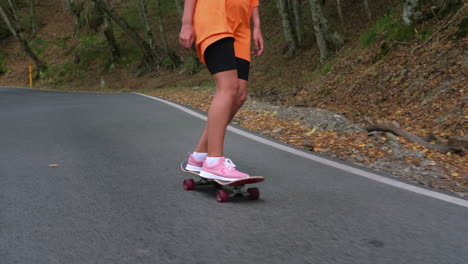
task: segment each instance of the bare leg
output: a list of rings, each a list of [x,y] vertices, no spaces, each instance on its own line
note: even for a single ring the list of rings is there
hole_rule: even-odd
[[[216,93],[211,103],[208,113],[208,118],[206,127],[207,129],[206,135],[209,140],[207,140],[207,152],[209,157],[222,157],[223,155],[224,137],[226,132],[226,128],[229,123],[233,106],[239,89],[239,85],[237,75],[237,70],[232,70],[230,71],[220,72],[213,75],[216,86]]]
[[[239,89],[236,95],[236,97],[232,106],[230,118],[228,123],[232,120],[235,115],[242,106],[244,103],[247,97],[248,92],[247,87],[248,81],[240,79],[238,79],[239,87]],[[196,152],[207,153],[208,151],[208,144],[207,125],[206,125],[198,144],[195,150]]]

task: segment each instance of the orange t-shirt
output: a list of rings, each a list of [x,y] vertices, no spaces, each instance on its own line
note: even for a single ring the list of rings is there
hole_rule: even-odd
[[[197,54],[200,60],[204,63],[204,52],[209,45],[223,38],[230,37],[234,38],[234,42],[235,56],[245,60],[250,61],[250,41],[251,37],[250,28],[250,20],[252,9],[259,5],[259,0],[197,0],[193,20],[195,34]]]

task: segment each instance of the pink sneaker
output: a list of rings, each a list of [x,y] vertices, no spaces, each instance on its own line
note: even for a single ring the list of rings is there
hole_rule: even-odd
[[[187,170],[198,172],[200,172],[202,168],[203,164],[203,163],[205,159],[199,160],[195,159],[191,153],[189,156],[187,164],[185,168]]]
[[[210,166],[204,161],[203,166],[200,172],[200,176],[207,178],[220,180],[225,181],[231,181],[238,180],[250,177],[248,174],[243,173],[236,170],[233,162],[229,159],[221,157],[217,163]]]

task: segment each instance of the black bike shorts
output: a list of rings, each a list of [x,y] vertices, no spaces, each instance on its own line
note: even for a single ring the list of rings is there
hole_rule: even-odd
[[[208,46],[204,54],[205,62],[208,69],[212,75],[220,72],[232,70],[238,70],[238,79],[248,80],[250,67],[250,62],[241,58],[235,57],[234,46],[234,38],[228,37],[219,40]]]

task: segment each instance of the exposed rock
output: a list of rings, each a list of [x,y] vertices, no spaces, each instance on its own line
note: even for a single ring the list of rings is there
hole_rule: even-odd
[[[282,132],[283,130],[283,128],[276,128],[272,130],[272,133],[276,134]]]
[[[351,132],[356,133],[364,130],[358,125],[353,123],[341,115],[329,110],[294,107],[286,107],[274,106],[268,103],[252,101],[254,102],[248,102],[244,107],[245,109],[275,112],[278,118],[286,120],[298,120],[303,125],[312,129],[314,128],[318,131],[323,131],[332,130],[346,132]]]

